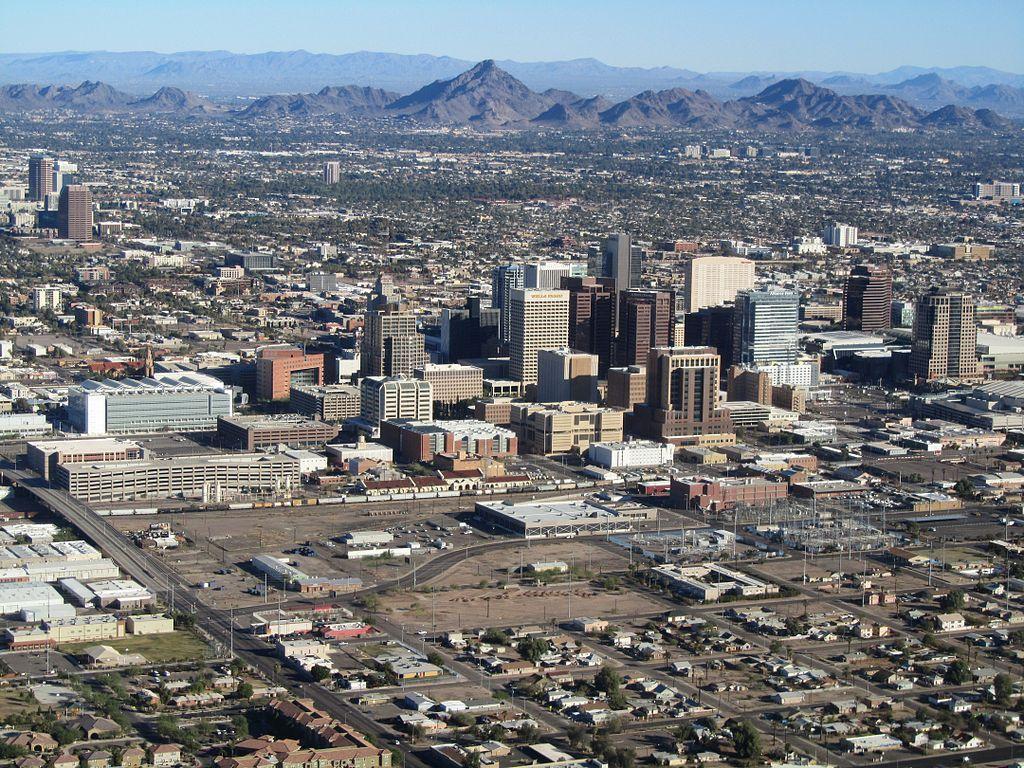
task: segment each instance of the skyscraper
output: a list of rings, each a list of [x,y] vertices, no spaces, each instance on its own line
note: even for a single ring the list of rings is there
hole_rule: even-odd
[[[728,435],[731,439],[731,423],[729,417],[719,406],[720,358],[714,349],[709,347],[663,347],[650,350],[647,363],[647,390],[645,403],[634,405],[633,429],[638,433],[652,439],[680,443],[715,443],[717,435]]]
[[[579,277],[562,278],[561,288],[569,291],[569,346],[575,349],[597,355],[600,375],[604,376],[608,369],[613,363],[616,320],[616,300],[613,280],[609,278]]]
[[[862,265],[854,266],[845,284],[843,298],[843,329],[869,332],[891,327],[892,273],[887,267],[879,265]]]
[[[557,349],[538,351],[538,364],[537,401],[546,403],[567,401],[598,402],[598,361],[595,355],[564,347]]]
[[[587,275],[587,265],[581,262],[560,261],[526,262],[525,267],[523,288],[559,289],[563,277],[579,277]]]
[[[838,247],[847,247],[856,245],[858,238],[858,231],[857,227],[837,222],[834,222],[824,227],[822,234],[822,239],[826,245]]]
[[[323,164],[322,171],[322,179],[324,183],[331,184],[336,184],[340,182],[341,174],[341,163],[338,161],[328,161]]]
[[[89,188],[83,185],[67,185],[61,190],[58,208],[58,232],[60,237],[80,241],[87,241],[92,239],[93,218],[92,201],[92,196]]]
[[[53,191],[59,193],[65,185],[78,183],[78,165],[65,160],[56,160],[54,164],[52,187]]]
[[[47,194],[54,190],[53,181],[54,162],[52,158],[42,155],[32,155],[29,160],[28,178],[29,184],[29,199],[33,201],[44,201]]]
[[[510,297],[513,290],[525,287],[525,269],[523,264],[512,263],[496,266],[492,273],[492,307],[498,309],[500,314],[499,323],[499,332],[501,340],[507,343],[509,339],[510,319]]]
[[[430,362],[424,347],[424,337],[417,331],[417,319],[414,313],[392,308],[368,310],[365,314],[361,353],[361,373],[365,376],[383,376],[388,377],[412,375],[414,369]]]
[[[628,290],[619,293],[618,319],[619,323],[618,362],[619,366],[646,365],[648,351],[656,347],[666,347],[672,344],[675,315],[675,302],[673,293],[669,291]]]
[[[684,341],[686,346],[713,346],[719,353],[723,367],[727,368],[733,364],[735,359],[733,347],[734,337],[735,310],[733,306],[721,306],[717,307],[706,307],[698,311],[685,315],[684,326]]]
[[[540,349],[553,349],[567,346],[568,337],[569,292],[562,290],[548,290],[524,288],[512,290],[510,304],[510,376],[525,385],[537,383],[538,353]]]
[[[630,235],[623,233],[617,233],[604,238],[599,246],[591,248],[589,254],[589,276],[614,278],[616,290],[622,291],[641,286],[643,250],[633,245]]]
[[[947,378],[973,380],[978,376],[977,336],[974,299],[962,292],[935,288],[918,299],[915,311],[909,373],[916,378],[928,381]]]
[[[733,301],[739,291],[753,289],[755,282],[755,267],[753,261],[740,257],[716,256],[696,256],[684,262],[684,270],[686,297],[686,311],[695,312],[705,307],[717,306]]]
[[[778,288],[767,289],[744,291],[737,294],[735,307],[733,355],[736,363],[787,363],[796,361],[798,348],[799,292]]]

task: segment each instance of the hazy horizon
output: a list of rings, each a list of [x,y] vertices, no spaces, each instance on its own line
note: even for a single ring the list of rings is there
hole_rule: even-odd
[[[124,0],[99,0],[91,4],[56,3],[41,26],[35,8],[22,4],[5,8],[5,21],[20,34],[4,54],[42,54],[74,52],[151,52],[164,53],[223,51],[245,54],[302,50],[337,55],[362,51],[445,56],[470,61],[492,58],[531,63],[592,58],[613,66],[685,68],[700,72],[792,72],[803,71],[881,73],[903,66],[932,67],[985,67],[1024,74],[1024,6],[1014,0],[986,0],[967,5],[953,0],[895,3],[870,0],[852,4],[791,0],[771,4],[747,0],[673,2],[654,0],[627,5],[606,0],[547,2],[528,0],[471,5],[457,0],[370,2],[315,0],[282,3],[265,0],[182,0],[174,4],[141,4]]]

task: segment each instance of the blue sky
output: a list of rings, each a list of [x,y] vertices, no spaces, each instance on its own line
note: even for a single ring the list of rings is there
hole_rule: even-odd
[[[669,65],[700,70],[843,70],[878,72],[903,64],[927,66],[984,65],[1024,73],[1024,0],[569,0],[253,0],[51,0],[43,6],[29,2],[4,3],[2,52],[33,52],[67,50],[152,50],[163,51],[227,49],[238,52],[303,49],[333,54],[359,50],[443,54],[474,60],[489,57],[526,61],[594,57],[611,64],[645,66]]]

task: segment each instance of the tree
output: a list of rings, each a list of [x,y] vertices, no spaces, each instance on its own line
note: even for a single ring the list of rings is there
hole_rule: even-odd
[[[760,736],[757,730],[747,721],[743,721],[732,726],[733,746],[736,754],[739,759],[747,761],[754,761],[758,759],[761,753]]]
[[[428,653],[426,658],[429,663],[439,667],[443,667],[445,662],[444,658],[441,654],[433,650]]]
[[[480,752],[475,752],[466,753],[462,761],[463,768],[481,768],[481,759]]]
[[[507,645],[509,641],[509,638],[506,632],[497,628],[489,628],[483,633],[482,638],[483,642],[493,645]]]
[[[13,759],[25,756],[27,754],[27,750],[22,747],[14,745],[0,743],[0,759]]]
[[[450,718],[449,722],[452,726],[465,728],[473,726],[476,722],[474,717],[467,712],[456,712]]]
[[[995,676],[993,687],[994,687],[994,697],[997,704],[1004,707],[1008,707],[1011,703],[1014,692],[1013,680],[1007,673],[1000,673]]]
[[[250,736],[250,730],[248,720],[244,715],[237,715],[231,719],[234,729],[234,734],[236,741],[244,740]]]
[[[243,681],[238,684],[235,693],[236,697],[245,700],[251,699],[254,694],[254,690],[252,684],[247,681]]]
[[[527,660],[536,663],[549,651],[549,642],[545,639],[537,637],[524,638],[518,645],[517,649],[521,656]]]
[[[565,729],[565,734],[570,748],[576,750],[582,749],[586,742],[586,729],[582,726],[578,724],[571,724]]]
[[[958,659],[948,666],[945,676],[945,682],[950,685],[964,685],[969,681],[971,676],[969,668],[963,660]]]
[[[942,608],[948,611],[956,611],[962,609],[965,604],[965,596],[963,592],[959,590],[952,590],[943,596],[940,600],[940,604]]]
[[[330,669],[323,665],[317,664],[312,667],[310,671],[310,675],[315,682],[322,682],[331,677],[332,673]]]
[[[518,736],[520,741],[525,744],[531,744],[535,743],[540,735],[540,731],[539,728],[531,723],[526,723],[518,730]]]
[[[621,683],[621,677],[614,669],[608,666],[603,666],[594,679],[594,685],[597,690],[609,694],[619,690]]]
[[[970,481],[965,478],[960,478],[955,484],[953,490],[961,499],[969,500],[975,498],[975,493],[974,488]]]

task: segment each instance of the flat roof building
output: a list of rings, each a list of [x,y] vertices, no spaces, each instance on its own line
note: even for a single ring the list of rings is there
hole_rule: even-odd
[[[158,374],[158,378],[86,381],[69,389],[67,410],[71,424],[76,431],[89,435],[148,433],[163,431],[207,431],[215,429],[218,416],[230,416],[233,411],[233,398],[231,390],[216,378],[197,373],[173,374]]]
[[[344,384],[320,385],[298,385],[291,387],[289,397],[290,407],[297,413],[326,422],[340,422],[360,416],[360,391],[358,387]]]
[[[72,439],[28,442],[26,449],[28,465],[45,479],[49,479],[58,464],[132,460],[144,458],[145,450],[135,441],[113,438],[99,438],[97,439]]]
[[[302,349],[288,345],[277,345],[260,349],[256,361],[256,397],[261,400],[288,400],[292,386],[324,384],[324,354],[306,354]]]
[[[715,563],[707,563],[698,565],[665,564],[651,568],[652,575],[674,592],[705,602],[715,602],[726,596],[737,596],[745,598],[768,596],[779,592],[778,586]]]
[[[76,498],[89,502],[129,501],[138,499],[182,497],[215,500],[226,494],[278,493],[300,486],[300,461],[283,454],[216,454],[205,456],[175,457],[133,461],[62,465],[55,471],[54,484]]]
[[[455,363],[439,364],[428,363],[415,369],[413,373],[414,377],[431,383],[434,401],[449,404],[470,400],[483,395],[483,370],[475,366]]]
[[[551,404],[511,403],[511,425],[520,438],[523,451],[546,455],[586,450],[592,443],[621,441],[623,437],[623,411],[588,403],[565,402]]]
[[[219,417],[217,431],[218,437],[224,447],[252,451],[261,448],[282,445],[297,447],[322,446],[337,436],[339,430],[337,426],[326,422],[313,420],[297,414],[276,414],[266,415]]]
[[[540,501],[524,504],[512,504],[500,501],[476,502],[475,512],[496,527],[509,533],[527,538],[569,538],[581,535],[605,534],[632,530],[641,521],[655,519],[656,509],[636,504],[619,505],[611,503],[602,504],[588,498],[587,500],[559,502],[553,501]]]

